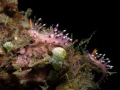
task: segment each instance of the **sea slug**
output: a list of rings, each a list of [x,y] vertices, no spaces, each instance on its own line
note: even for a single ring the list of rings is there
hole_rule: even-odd
[[[105,57],[105,54],[99,54],[97,53],[97,49],[94,49],[93,53],[91,54],[88,52],[86,52],[87,57],[89,61],[97,66],[102,69],[103,73],[102,77],[101,78],[97,83],[99,83],[105,78],[103,77],[107,77],[105,76],[109,73],[108,69],[112,69],[114,67],[110,65],[108,65],[109,62],[110,64],[110,62],[109,58],[105,58],[107,59],[103,58]]]
[[[66,30],[62,30],[64,31],[58,33],[57,28],[58,30],[58,25],[57,23],[56,27],[49,31],[45,30],[40,30],[46,25],[44,24],[41,26],[36,30],[36,26],[37,26],[41,19],[42,18],[38,19],[38,20],[35,24],[33,28],[32,24],[32,20],[30,20],[30,25],[31,29],[29,31],[28,29],[28,34],[35,39],[36,43],[37,41],[40,42],[45,42],[49,44],[62,45],[66,45],[68,41],[69,42],[73,40],[69,38],[68,37],[68,32],[67,34],[63,34],[67,31]]]

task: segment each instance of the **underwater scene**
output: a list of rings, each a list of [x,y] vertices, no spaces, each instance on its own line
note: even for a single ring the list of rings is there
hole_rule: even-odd
[[[96,31],[92,33],[89,37],[80,41],[77,39],[73,39],[72,34],[71,34],[66,30],[59,30],[60,25],[58,24],[47,27],[47,22],[46,24],[42,23],[43,21],[41,17],[37,19],[32,18],[30,17],[32,13],[32,9],[29,8],[25,11],[19,11],[18,5],[18,1],[16,0],[0,0],[0,90],[99,90],[100,86],[99,85],[105,81],[107,81],[107,77],[115,73],[110,71],[113,67],[110,62],[112,61],[103,53],[103,54],[99,53],[99,51],[96,47],[91,51],[87,49],[88,44],[90,41],[93,35],[96,34]],[[97,75],[101,76],[97,78],[96,75]]]

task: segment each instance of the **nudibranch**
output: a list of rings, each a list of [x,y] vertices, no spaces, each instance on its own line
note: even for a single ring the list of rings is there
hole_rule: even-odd
[[[109,58],[105,58],[105,54],[99,54],[97,53],[97,49],[94,49],[94,50],[91,55],[89,52],[86,52],[86,55],[89,61],[95,65],[102,69],[103,73],[102,77],[101,78],[97,83],[101,83],[100,82],[105,79],[103,78],[107,76],[108,73],[109,75],[109,71],[108,70],[113,68],[113,66],[112,65],[108,65],[109,62],[110,64],[110,62]]]
[[[43,42],[50,44],[61,45],[66,45],[68,41],[69,42],[73,40],[69,38],[68,37],[68,32],[67,34],[63,34],[67,31],[65,30],[64,30],[59,33],[58,32],[57,28],[58,30],[58,23],[55,27],[54,29],[53,27],[53,29],[49,31],[44,30],[40,30],[46,25],[44,24],[42,25],[38,28],[36,28],[36,27],[40,21],[41,19],[42,18],[38,19],[33,28],[32,24],[32,20],[30,18],[30,25],[31,29],[29,31],[28,29],[28,34],[36,40],[40,40],[38,41]]]

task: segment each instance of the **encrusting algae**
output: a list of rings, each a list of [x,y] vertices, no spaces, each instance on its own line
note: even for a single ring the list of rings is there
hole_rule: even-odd
[[[45,27],[45,26],[46,25],[41,23],[41,19],[42,18],[38,19],[34,24],[31,19],[29,20],[28,18],[31,14],[32,10],[30,9],[29,9],[25,12],[19,12],[18,7],[18,1],[16,0],[0,0],[0,90],[30,90],[28,89],[37,90],[87,90],[98,89],[100,84],[105,77],[109,74],[111,74],[108,70],[108,69],[112,69],[113,66],[107,64],[111,61],[107,58],[105,58],[105,54],[98,54],[96,49],[91,53],[82,46],[85,45],[90,41],[90,38],[80,42],[78,46],[75,49],[73,44],[77,42],[77,40],[73,41],[66,32],[66,30],[62,31],[58,30],[58,24],[54,27],[51,26],[50,28]],[[103,73],[103,75],[99,81],[97,82],[94,81],[94,76],[92,72],[92,70]]]

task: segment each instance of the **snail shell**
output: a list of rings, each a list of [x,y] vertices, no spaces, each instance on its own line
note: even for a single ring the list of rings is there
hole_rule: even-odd
[[[57,47],[53,49],[52,52],[53,53],[52,60],[52,65],[55,70],[58,70],[62,68],[62,63],[64,59],[66,56],[66,50],[60,47]]]

